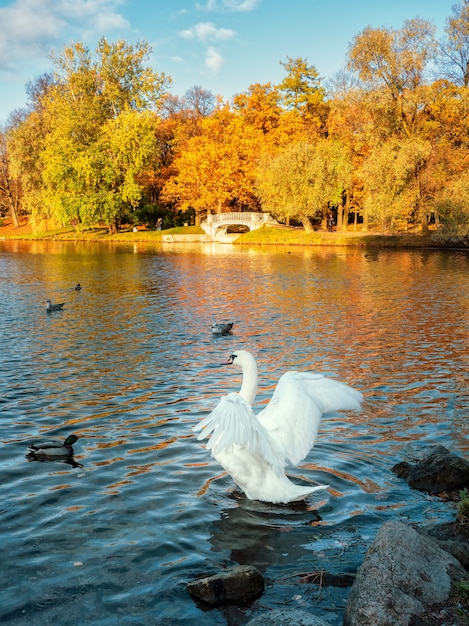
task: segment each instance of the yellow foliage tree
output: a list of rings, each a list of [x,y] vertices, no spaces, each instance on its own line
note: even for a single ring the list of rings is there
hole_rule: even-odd
[[[252,127],[244,125],[241,117],[231,111],[228,106],[222,106],[216,113],[200,121],[200,134],[190,137],[179,146],[179,151],[173,162],[175,173],[165,184],[161,194],[163,199],[184,211],[193,208],[196,212],[197,223],[206,214],[211,212],[220,213],[227,209],[247,207],[255,210],[257,206],[254,189],[254,170],[259,151],[261,132]]]

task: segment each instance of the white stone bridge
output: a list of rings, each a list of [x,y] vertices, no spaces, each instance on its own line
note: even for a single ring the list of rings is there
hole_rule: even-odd
[[[269,213],[247,212],[224,212],[226,213],[208,214],[206,219],[202,221],[201,226],[208,236],[217,240],[226,239],[226,237],[235,238],[227,234],[227,230],[229,226],[238,225],[246,226],[250,230],[256,230],[260,228],[265,224],[270,222],[274,222]]]

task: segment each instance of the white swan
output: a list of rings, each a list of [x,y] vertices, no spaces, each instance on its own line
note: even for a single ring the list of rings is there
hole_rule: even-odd
[[[288,371],[281,376],[269,404],[256,416],[251,407],[256,395],[258,386],[257,364],[252,354],[244,350],[238,350],[228,358],[227,364],[234,363],[242,368],[243,380],[239,393],[230,393],[222,398],[216,408],[192,430],[201,432],[196,436],[199,440],[210,436],[207,446],[213,456],[232,477],[249,499],[275,503],[286,503],[304,499],[315,491],[327,488],[327,486],[308,487],[294,484],[285,476],[285,466],[289,463],[296,465],[306,456],[315,443],[320,419],[324,413],[340,410],[360,410],[363,397],[360,392],[344,384],[322,375],[305,372]]]

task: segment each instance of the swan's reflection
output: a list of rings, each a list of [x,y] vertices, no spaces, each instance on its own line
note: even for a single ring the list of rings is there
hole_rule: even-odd
[[[304,502],[291,503],[287,505],[278,505],[247,499],[241,492],[233,492],[230,496],[234,506],[227,507],[221,512],[221,517],[212,524],[210,541],[215,552],[229,551],[232,561],[242,565],[253,565],[262,571],[274,564],[289,563],[305,554],[304,544],[311,540],[314,525],[322,519],[316,509]]]

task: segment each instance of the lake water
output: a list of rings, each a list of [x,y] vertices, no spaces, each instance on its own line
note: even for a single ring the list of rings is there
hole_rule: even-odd
[[[340,625],[348,590],[301,582],[301,575],[321,571],[354,572],[381,524],[393,518],[424,524],[452,519],[455,506],[409,488],[389,471],[409,450],[438,442],[467,457],[469,400],[467,384],[469,321],[469,255],[462,252],[385,250],[375,253],[337,248],[242,248],[226,245],[125,245],[0,242],[0,401],[1,405],[0,488],[0,622],[11,625],[78,624],[108,625],[175,624],[241,625],[267,609],[298,606]],[[324,417],[316,446],[299,468],[289,471],[293,481],[328,484],[331,488],[302,505],[276,506],[246,500],[192,434],[191,428],[215,406],[220,396],[240,388],[240,372],[219,366],[237,347],[251,350],[259,361],[260,376],[259,407],[268,400],[279,376],[287,369],[312,370],[331,375],[365,392],[363,412]],[[266,578],[266,591],[254,606],[207,609],[192,600],[184,588],[190,580],[238,564],[256,565]],[[62,439],[75,432],[75,463],[27,461],[28,443],[52,436]],[[235,322],[232,336],[212,337],[211,323],[227,319]],[[45,299],[66,303],[62,312],[46,314]],[[84,287],[79,293],[71,289],[78,281]]]

